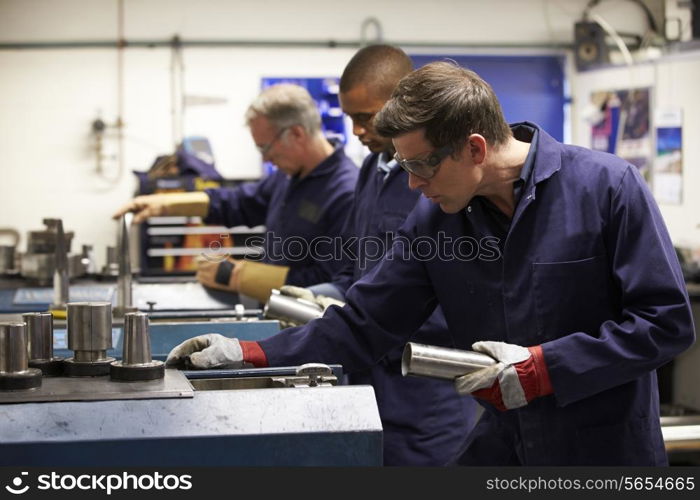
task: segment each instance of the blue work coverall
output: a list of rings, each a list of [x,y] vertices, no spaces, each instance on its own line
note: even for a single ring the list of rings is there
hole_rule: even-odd
[[[656,204],[637,168],[612,155],[561,144],[539,129],[534,167],[528,178],[499,253],[478,243],[493,235],[483,203],[474,198],[465,210],[449,215],[422,198],[408,218],[387,257],[347,292],[345,308],[331,307],[322,318],[259,342],[271,365],[289,365],[311,360],[342,363],[348,372],[371,366],[388,352],[403,344],[440,303],[458,348],[468,349],[477,340],[502,341],[523,346],[542,345],[554,394],[536,399],[523,408],[501,412],[485,403],[487,410],[472,434],[467,451],[470,463],[543,465],[664,465],[667,461],[659,422],[658,391],[655,369],[672,359],[694,342],[694,328],[686,289],[674,249]],[[442,240],[433,259],[426,255],[425,240]],[[452,246],[444,242],[453,237]]]
[[[316,259],[309,244],[316,238],[322,236],[328,238],[339,237],[352,204],[352,199],[359,169],[345,154],[342,147],[337,147],[333,153],[303,178],[291,177],[279,170],[257,182],[244,184],[233,189],[206,189],[210,199],[210,210],[204,222],[222,224],[228,227],[240,225],[252,227],[265,224],[267,232],[264,245],[265,253],[262,262],[290,267],[285,283],[298,286],[306,286],[329,280],[343,265],[342,261],[334,259]],[[315,249],[323,255],[328,253],[332,245],[323,243]]]
[[[466,444],[466,438],[476,422],[476,402],[470,397],[459,396],[450,382],[419,377],[403,377],[401,373],[401,358],[403,346],[398,346],[383,356],[376,366],[348,374],[352,384],[368,384],[373,386],[383,427],[384,451],[384,465],[443,466],[454,462]],[[357,257],[349,259],[344,269],[333,279],[333,284],[344,293],[356,281],[371,271],[391,246],[391,240],[415,205],[420,193],[409,189],[407,173],[395,163],[388,173],[377,169],[379,154],[371,154],[364,160],[355,192],[353,208],[344,231],[346,238],[356,237],[356,243],[347,248]],[[410,341],[435,345],[453,346],[453,341],[442,313],[438,308]]]

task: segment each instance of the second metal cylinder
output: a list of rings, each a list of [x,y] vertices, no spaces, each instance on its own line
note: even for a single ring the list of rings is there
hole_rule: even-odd
[[[29,360],[48,360],[53,358],[53,315],[49,312],[34,312],[22,314],[22,320],[26,323],[29,348]]]
[[[274,319],[290,321],[297,324],[305,324],[316,318],[323,316],[323,310],[315,304],[305,300],[283,295],[276,290],[273,290],[264,309],[263,317]]]
[[[148,321],[148,314],[141,312],[136,312],[132,313],[127,313],[124,318],[123,362],[126,365],[131,365],[149,363],[152,361],[150,339]]]
[[[105,357],[107,350],[112,348],[112,314],[110,302],[76,302],[67,304],[67,347],[74,351],[76,361],[92,361]]]
[[[0,373],[14,373],[23,372],[28,369],[28,353],[26,329],[24,323],[0,323]]]
[[[28,342],[25,323],[10,323],[0,323],[0,391],[30,390],[41,386],[42,380],[42,374],[41,370],[29,367],[28,354]]]
[[[402,357],[402,375],[415,375],[450,380],[490,365],[497,361],[485,354],[473,351],[462,350],[426,345],[408,342],[405,346]]]

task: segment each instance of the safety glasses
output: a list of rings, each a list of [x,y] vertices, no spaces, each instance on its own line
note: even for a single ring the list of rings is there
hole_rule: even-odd
[[[257,150],[259,151],[262,156],[266,156],[267,154],[275,144],[290,127],[285,127],[280,129],[270,142],[264,145],[260,146],[256,146]]]
[[[452,154],[453,150],[452,146],[445,146],[430,153],[426,158],[420,159],[402,159],[397,152],[394,154],[394,158],[401,167],[408,172],[422,178],[428,179],[433,177],[437,172],[441,163],[448,155]]]

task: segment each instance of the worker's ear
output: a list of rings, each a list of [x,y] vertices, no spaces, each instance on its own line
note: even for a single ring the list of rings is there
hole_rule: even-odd
[[[296,141],[305,139],[308,135],[306,129],[301,125],[297,124],[290,127],[288,134],[290,138]]]
[[[483,162],[486,156],[487,147],[488,147],[486,139],[482,135],[478,134],[470,134],[467,139],[467,142],[465,150],[470,156],[474,164],[479,164]]]

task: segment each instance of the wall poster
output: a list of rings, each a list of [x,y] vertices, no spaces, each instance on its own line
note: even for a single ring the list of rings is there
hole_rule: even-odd
[[[626,160],[637,167],[649,184],[651,179],[652,138],[650,132],[650,88],[638,88],[632,89],[594,92],[590,97],[599,112],[592,127],[592,149],[612,153]]]
[[[681,204],[683,187],[682,146],[682,112],[679,108],[675,110],[668,110],[658,111],[655,117],[656,139],[656,155],[653,168],[654,190],[654,195],[660,203]]]

